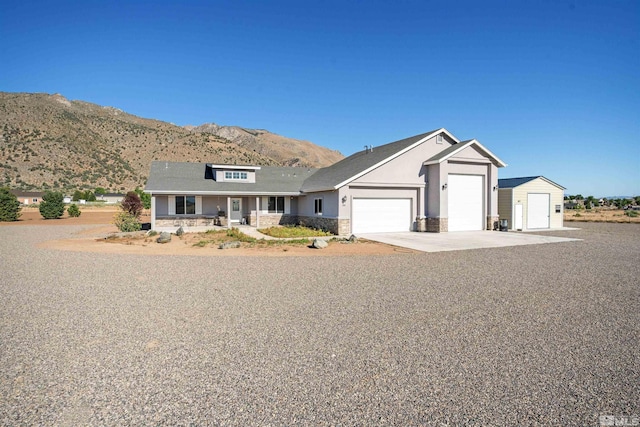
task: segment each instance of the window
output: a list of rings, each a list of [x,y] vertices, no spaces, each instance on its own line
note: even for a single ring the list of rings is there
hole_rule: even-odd
[[[273,196],[268,198],[268,212],[273,213],[284,213],[284,197],[277,197]]]
[[[225,180],[247,180],[248,176],[247,172],[236,172],[226,171],[225,174]]]
[[[316,198],[314,201],[314,211],[316,215],[322,215],[323,206],[323,199],[321,198]]]
[[[188,214],[192,215],[195,214],[196,208],[195,196],[175,196],[175,213],[179,215],[184,214]]]

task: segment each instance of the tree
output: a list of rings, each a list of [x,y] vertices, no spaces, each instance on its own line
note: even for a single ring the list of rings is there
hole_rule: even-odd
[[[150,209],[151,207],[151,195],[147,193],[146,193],[141,189],[138,187],[134,190],[138,195],[143,205],[144,209]]]
[[[75,190],[73,194],[72,200],[74,201],[78,201],[82,199],[84,199],[84,194],[83,192],[79,190]]]
[[[95,194],[98,195],[104,195],[106,194],[106,190],[104,188],[100,187],[96,187],[94,191]]]
[[[64,197],[62,193],[58,192],[46,191],[42,199],[43,201],[40,203],[39,210],[44,219],[56,219],[62,217],[65,211],[65,207],[63,199]]]
[[[89,190],[86,190],[83,194],[84,201],[85,200],[89,202],[93,202],[96,201],[96,197],[94,193]]]
[[[67,211],[70,217],[78,217],[81,215],[81,211],[76,204],[71,204],[67,209]]]
[[[3,186],[0,190],[0,221],[17,221],[20,215],[21,208],[20,203],[15,195],[10,192],[9,188]]]
[[[128,213],[137,219],[139,218],[143,210],[143,205],[137,193],[133,191],[129,191],[126,195],[122,202],[121,201],[121,206],[122,210]]]

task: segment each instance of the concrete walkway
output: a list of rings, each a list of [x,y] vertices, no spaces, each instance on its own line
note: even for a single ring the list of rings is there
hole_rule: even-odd
[[[566,238],[526,233],[486,231],[473,231],[471,232],[429,233],[409,232],[387,233],[369,233],[356,235],[357,237],[392,245],[427,252],[434,252],[514,246],[577,241],[581,239]]]

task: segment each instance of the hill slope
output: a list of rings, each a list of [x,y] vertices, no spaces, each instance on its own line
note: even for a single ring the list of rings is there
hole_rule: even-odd
[[[310,143],[300,142],[305,149],[280,149],[279,138],[295,145],[295,141],[272,134],[272,141],[262,141],[262,145],[252,145],[243,141],[235,142],[204,130],[188,129],[165,122],[137,117],[112,107],[105,107],[81,101],[70,101],[58,94],[0,93],[0,184],[23,189],[45,189],[50,188],[68,190],[101,187],[114,191],[128,190],[144,184],[152,160],[167,160],[239,164],[325,166],[332,157],[339,153]],[[310,158],[301,158],[306,149]]]
[[[344,157],[340,152],[326,149],[310,142],[281,136],[262,129],[251,129],[234,126],[220,126],[214,123],[210,123],[195,127],[189,126],[185,128],[194,132],[214,134],[236,143],[240,146],[268,157],[274,159],[284,165],[306,167],[328,166],[335,163]]]

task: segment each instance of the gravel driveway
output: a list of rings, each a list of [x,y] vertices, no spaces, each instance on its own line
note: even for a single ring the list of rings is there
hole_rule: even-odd
[[[275,258],[140,256],[68,252],[36,248],[38,241],[66,237],[80,227],[0,227],[1,284],[0,296],[0,425],[239,425],[513,425],[598,426],[598,415],[640,415],[640,226],[635,224],[581,224],[582,230],[553,234],[584,239],[578,242],[450,252],[375,256]]]

